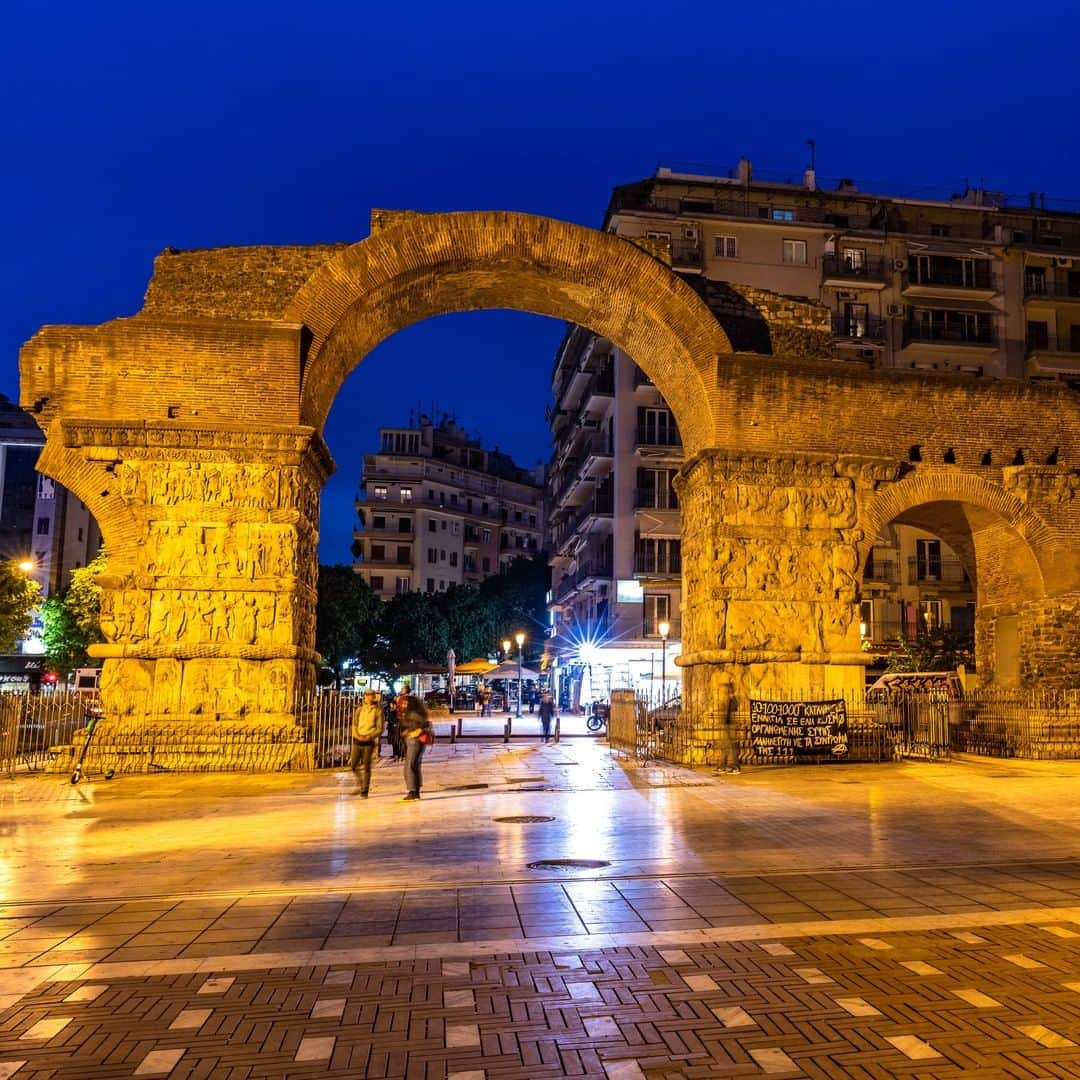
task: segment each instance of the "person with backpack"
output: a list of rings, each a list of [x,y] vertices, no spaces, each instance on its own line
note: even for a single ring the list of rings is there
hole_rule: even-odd
[[[400,726],[400,733],[405,745],[404,768],[404,779],[407,792],[402,801],[413,801],[419,799],[422,785],[421,761],[426,748],[434,742],[434,731],[425,705],[418,697],[410,695],[407,700],[405,714]]]
[[[367,691],[353,715],[351,727],[352,749],[350,768],[357,777],[356,789],[362,798],[368,798],[373,758],[381,735],[383,724],[383,717],[379,702],[380,696],[377,691]]]

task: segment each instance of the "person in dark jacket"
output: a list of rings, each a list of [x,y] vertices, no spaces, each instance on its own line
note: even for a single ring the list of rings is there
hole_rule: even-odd
[[[551,728],[551,724],[555,714],[555,704],[551,693],[545,691],[540,700],[539,711],[540,722],[543,734],[543,741],[546,743],[550,741]]]
[[[364,798],[368,797],[371,777],[372,763],[381,735],[383,724],[383,714],[379,703],[380,697],[378,691],[368,691],[364,693],[361,705],[355,711],[351,723],[352,751],[350,767],[357,777],[357,791]]]
[[[404,742],[404,778],[407,791],[403,801],[419,800],[422,784],[422,758],[426,749],[434,740],[434,732],[426,707],[417,696],[409,696],[400,728],[400,734]]]

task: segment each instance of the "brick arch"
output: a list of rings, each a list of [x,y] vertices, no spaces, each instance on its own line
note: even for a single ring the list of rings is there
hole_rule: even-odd
[[[306,281],[289,306],[284,318],[305,326],[311,334],[301,390],[301,421],[321,430],[337,392],[350,372],[376,345],[400,329],[429,317],[457,311],[509,308],[567,320],[605,336],[632,357],[657,385],[675,414],[689,455],[710,444],[714,435],[709,390],[714,387],[717,356],[732,350],[723,330],[700,298],[663,263],[625,239],[553,219],[507,212],[392,215],[372,236],[335,255]]]
[[[1054,531],[1020,499],[1000,486],[972,473],[926,470],[887,485],[878,490],[862,509],[858,524],[863,536],[859,544],[860,565],[864,564],[876,537],[885,525],[900,518],[936,532],[932,508],[935,504],[960,504],[974,509],[987,519],[997,519],[1022,546],[1012,551],[1018,572],[1032,596],[1044,596],[1048,567],[1061,553],[1060,541]],[[919,518],[920,507],[925,511]]]
[[[126,568],[127,554],[143,541],[144,529],[130,507],[121,500],[117,478],[107,470],[109,461],[89,460],[80,447],[67,445],[62,421],[55,421],[46,431],[46,443],[35,466],[36,470],[52,478],[72,492],[86,505],[100,529],[103,546],[110,552],[110,570],[122,571]]]

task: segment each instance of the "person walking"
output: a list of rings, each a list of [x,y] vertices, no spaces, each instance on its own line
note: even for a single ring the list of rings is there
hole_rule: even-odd
[[[554,700],[550,692],[545,691],[541,697],[539,707],[539,714],[543,737],[543,742],[546,743],[550,741],[551,724],[555,714],[555,705]]]
[[[434,732],[426,707],[418,697],[408,696],[405,716],[401,724],[401,735],[405,743],[404,764],[404,779],[407,792],[402,801],[419,800],[422,786],[422,758],[426,749],[434,740]]]
[[[407,686],[403,686],[390,705],[393,718],[391,729],[389,733],[392,751],[392,760],[402,760],[406,751],[402,735],[402,727],[408,707],[409,696]]]
[[[362,798],[368,798],[371,777],[372,763],[383,727],[383,717],[380,705],[380,694],[376,691],[366,691],[363,696],[362,702],[354,712],[351,726],[352,748],[350,767],[357,779],[356,789]]]

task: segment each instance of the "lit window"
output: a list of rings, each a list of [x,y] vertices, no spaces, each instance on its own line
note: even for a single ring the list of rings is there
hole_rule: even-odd
[[[771,212],[771,220],[781,222],[793,222],[795,218],[794,210],[790,209],[774,208]]]
[[[380,499],[385,500],[388,495],[388,488],[384,485],[375,485],[373,489],[373,497],[376,499]]]
[[[413,495],[412,487],[400,487],[400,501],[404,503],[411,503]]]
[[[807,261],[807,255],[806,242],[802,240],[783,239],[783,261],[785,264],[800,265],[806,265]]]

